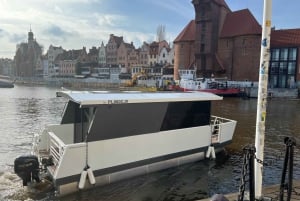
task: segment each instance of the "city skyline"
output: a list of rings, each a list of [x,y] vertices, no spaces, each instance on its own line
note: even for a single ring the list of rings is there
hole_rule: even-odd
[[[113,0],[108,1],[100,0],[54,0],[46,2],[35,0],[27,0],[25,4],[15,0],[0,0],[0,12],[2,13],[0,17],[0,58],[13,58],[16,51],[16,45],[27,41],[27,33],[31,28],[38,43],[44,47],[44,53],[51,44],[55,46],[61,46],[65,49],[79,49],[84,46],[90,48],[93,46],[99,47],[102,41],[107,44],[110,34],[114,34],[118,36],[123,36],[125,42],[133,42],[136,47],[139,47],[143,41],[150,42],[156,40],[156,31],[158,26],[162,25],[166,27],[166,41],[173,42],[175,38],[187,24],[190,20],[194,19],[194,9],[190,0],[155,0],[151,1],[139,0],[131,0],[127,1]],[[299,28],[296,10],[300,4],[299,0],[293,0],[287,5],[282,6],[282,1],[278,0],[273,0],[273,6],[272,25],[279,29]],[[260,24],[262,19],[263,0],[227,0],[226,2],[232,11],[248,8]]]

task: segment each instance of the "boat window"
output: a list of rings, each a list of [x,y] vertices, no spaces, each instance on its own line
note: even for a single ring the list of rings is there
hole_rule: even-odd
[[[79,104],[76,103],[72,101],[69,101],[64,112],[62,119],[61,124],[65,124],[74,123],[78,121],[80,122],[80,117]],[[76,120],[76,116],[78,116],[78,114],[76,113],[79,113],[79,117],[77,117],[77,119]]]
[[[165,115],[163,123],[161,129],[163,131],[176,129],[180,129],[199,126],[208,125],[210,120],[210,105],[211,107],[210,101],[203,101],[199,102],[179,102],[169,103],[166,115]]]
[[[159,132],[165,114],[169,103],[146,103],[124,104],[105,105],[101,105],[97,106],[97,110],[95,118],[92,126],[91,131],[88,137],[88,141],[92,141],[110,139],[131,136],[150,133]]]
[[[87,131],[88,127],[88,123],[87,116],[85,115],[88,111],[88,108],[80,108],[80,106],[79,104],[72,101],[69,101],[62,118],[61,124],[74,124],[74,143],[76,143],[83,142],[85,139],[85,135]],[[82,120],[83,118],[83,122]]]
[[[92,127],[88,137],[88,141],[93,141],[125,137],[144,134],[170,130],[187,128],[208,125],[210,120],[210,109],[211,105],[210,101],[199,101],[197,102],[173,102],[151,103],[120,104],[108,105],[98,105]],[[84,136],[82,133],[87,133],[88,123],[86,115],[81,115],[89,112],[89,108],[80,108],[78,104],[73,102],[69,102],[62,120],[62,124],[70,123],[74,123],[74,139],[76,143],[84,141]],[[81,118],[83,118],[83,123],[81,123]]]

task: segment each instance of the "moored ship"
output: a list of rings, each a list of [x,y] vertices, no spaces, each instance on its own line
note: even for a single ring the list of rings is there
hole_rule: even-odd
[[[28,156],[21,156],[15,160],[15,172],[22,178],[24,186],[45,181],[50,181],[61,195],[69,194],[80,189],[86,189],[93,186],[108,184],[119,180],[160,170],[203,159],[207,155],[213,154],[231,142],[237,121],[211,115],[211,101],[219,101],[223,98],[210,93],[190,92],[158,92],[154,93],[126,92],[111,93],[107,92],[62,91],[56,94],[68,99],[60,125],[48,125],[41,134],[35,136],[32,153]]]

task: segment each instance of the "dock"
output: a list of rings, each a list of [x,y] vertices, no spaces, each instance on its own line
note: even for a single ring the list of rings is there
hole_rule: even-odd
[[[269,199],[267,200],[271,200],[275,201],[279,200],[280,186],[281,185],[273,185],[264,187],[263,188],[262,192],[263,196],[264,197]],[[300,199],[300,180],[293,180],[293,186],[292,190],[291,201],[299,201]],[[228,200],[229,201],[237,201],[237,199],[239,194],[238,192],[236,193],[232,193],[224,195]],[[211,201],[212,199],[212,197],[208,198],[199,200],[197,201]],[[245,191],[244,200],[249,200]],[[284,191],[285,198],[286,198],[286,191]],[[287,199],[283,199],[285,200]]]

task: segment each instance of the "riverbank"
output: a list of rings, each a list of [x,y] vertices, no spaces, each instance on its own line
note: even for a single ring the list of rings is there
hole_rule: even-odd
[[[104,79],[88,78],[84,79],[72,78],[16,78],[15,81],[16,84],[25,85],[39,85],[59,87],[63,87],[68,89],[81,90],[111,90],[134,91],[157,91],[156,86],[138,86],[140,85],[130,87],[125,85],[128,80],[110,79]],[[268,98],[290,98],[295,99],[300,97],[300,89],[296,88],[268,88]],[[241,96],[245,98],[257,98],[258,90],[257,85],[252,87],[240,89],[242,90]]]

